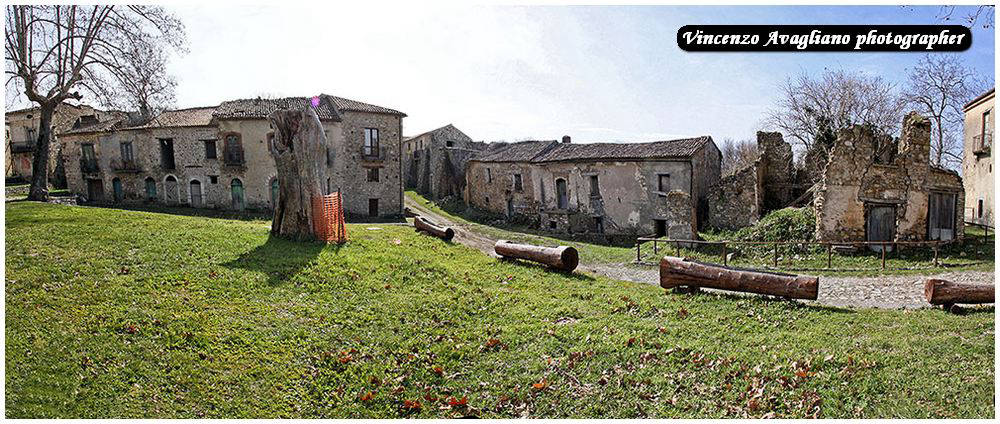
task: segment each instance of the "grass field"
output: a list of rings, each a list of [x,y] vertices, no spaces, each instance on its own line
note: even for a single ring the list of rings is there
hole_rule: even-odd
[[[669,294],[654,286],[550,272],[534,266],[498,261],[465,247],[417,234],[409,227],[386,224],[349,225],[350,242],[340,247],[269,239],[267,222],[19,202],[6,204],[5,395],[7,417],[522,417],[994,417],[994,310],[983,307],[958,316],[932,309],[909,311],[832,309],[758,298]]]
[[[833,271],[824,270],[827,265],[827,251],[822,247],[783,246],[779,252],[779,269],[807,269],[811,275],[847,275],[866,276],[910,274],[925,275],[947,271],[966,270],[990,271],[994,269],[995,236],[992,232],[985,239],[983,229],[967,226],[965,243],[945,246],[939,251],[939,267],[933,267],[933,250],[929,247],[911,247],[887,253],[885,272],[881,267],[881,254],[865,249],[849,254],[833,254],[831,264]],[[583,263],[629,263],[636,260],[636,247],[613,246],[574,239],[569,236],[542,233],[535,229],[498,221],[491,225],[486,225],[487,217],[480,212],[466,209],[459,204],[439,205],[412,191],[407,191],[406,195],[427,208],[471,227],[476,231],[493,237],[534,244],[549,245],[569,244],[577,248]],[[718,246],[703,246],[677,249],[675,245],[658,244],[658,249],[654,251],[653,243],[647,242],[641,246],[639,258],[645,263],[657,263],[664,254],[678,255],[708,262],[722,263],[722,248]],[[772,268],[774,256],[770,248],[751,249],[729,246],[727,253],[737,252],[731,265],[759,268]],[[725,239],[731,233],[707,234],[701,235],[705,240],[717,241]]]

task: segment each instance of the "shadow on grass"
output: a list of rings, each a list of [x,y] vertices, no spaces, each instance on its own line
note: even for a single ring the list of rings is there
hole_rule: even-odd
[[[574,272],[568,272],[552,268],[546,265],[525,260],[502,257],[497,259],[499,261],[518,265],[527,268],[550,273],[554,273],[568,279],[582,281],[595,281],[595,278],[585,274]]]
[[[680,296],[684,295],[693,296],[710,296],[726,300],[734,301],[750,299],[755,299],[767,303],[780,303],[789,305],[796,308],[804,308],[813,311],[852,314],[856,312],[854,309],[812,303],[803,300],[753,293],[738,293],[709,289],[709,292],[704,289],[691,293],[685,293],[677,292],[667,289],[667,293]]]
[[[266,242],[242,254],[236,259],[223,265],[232,269],[239,269],[263,273],[267,275],[269,286],[276,286],[293,277],[304,269],[315,264],[320,252],[326,249],[330,249],[336,254],[342,246],[335,244],[327,244],[319,242],[303,241],[292,241],[269,235]]]

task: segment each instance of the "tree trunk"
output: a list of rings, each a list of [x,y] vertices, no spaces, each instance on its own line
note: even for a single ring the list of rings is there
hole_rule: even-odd
[[[271,153],[275,160],[279,190],[278,202],[274,211],[271,233],[277,236],[298,240],[315,240],[315,231],[313,225],[313,198],[322,195],[321,186],[322,174],[326,162],[324,154],[327,141],[320,121],[314,109],[308,106],[300,110],[280,110],[274,112],[268,117],[274,129],[274,135]]]
[[[563,271],[570,272],[576,268],[579,262],[579,258],[577,250],[571,246],[545,247],[522,244],[517,244],[510,241],[500,240],[495,243],[495,252],[504,257],[522,259],[542,263],[549,266]]]
[[[431,222],[425,218],[419,215],[414,218],[414,226],[417,231],[422,231],[449,242],[454,236],[454,231],[452,228],[439,226]]]
[[[816,300],[818,295],[818,277],[813,277],[739,270],[721,266],[701,263],[677,257],[665,256],[660,263],[660,285],[664,288],[672,288],[682,286],[703,287],[803,299]]]
[[[38,134],[34,150],[31,181],[28,196],[28,200],[39,201],[48,201],[48,191],[47,187],[48,177],[48,169],[50,149],[52,135],[51,132],[51,124],[56,107],[45,104],[40,104],[40,120]]]
[[[929,278],[925,280],[925,297],[930,304],[935,305],[966,304],[995,303],[995,286],[991,284],[972,284],[956,283],[940,279]]]

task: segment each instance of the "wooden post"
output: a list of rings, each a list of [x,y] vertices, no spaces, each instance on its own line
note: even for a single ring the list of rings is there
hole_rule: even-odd
[[[722,245],[722,259],[724,266],[728,266],[727,245],[727,243],[723,242]]]
[[[680,257],[680,247],[679,242],[675,240],[674,242],[675,246],[676,256]]]
[[[832,244],[827,243],[827,252],[828,256],[827,265],[827,269],[833,268],[832,267]]]
[[[883,242],[881,245],[881,263],[883,272],[886,268],[886,244]]]
[[[978,284],[956,283],[945,280],[932,278],[925,279],[925,297],[927,301],[933,305],[971,304],[990,303],[995,303],[995,289],[993,284]]]
[[[636,244],[636,263],[638,263],[641,261],[640,248],[641,244],[641,240],[637,239]]]
[[[938,267],[939,265],[938,257],[939,243],[935,242],[933,250],[934,252],[933,265],[934,267]]]
[[[570,246],[547,247],[519,244],[504,240],[500,240],[496,242],[494,249],[497,254],[507,258],[515,258],[538,262],[563,271],[570,272],[576,268],[579,262],[578,253],[576,249]]]
[[[775,268],[779,267],[778,266],[778,244],[776,241],[774,245],[773,259],[773,263]]]
[[[654,252],[654,256],[658,256],[658,244],[656,239],[653,240]]]
[[[818,277],[798,276],[788,274],[739,270],[680,258],[667,256],[660,260],[660,286],[669,289],[679,286],[702,287],[803,299],[816,300],[818,293]]]

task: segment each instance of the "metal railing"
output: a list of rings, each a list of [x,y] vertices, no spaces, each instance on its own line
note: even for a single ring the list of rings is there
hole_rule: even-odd
[[[89,160],[85,158],[80,158],[80,168],[83,173],[98,173],[99,169],[98,163],[96,159]]]
[[[21,153],[33,151],[35,142],[28,140],[26,141],[19,141],[10,143],[10,149],[12,153]]]
[[[825,252],[827,256],[825,270],[833,270],[832,261],[835,248],[843,246],[854,248],[865,246],[878,246],[881,254],[881,269],[886,271],[887,247],[891,247],[898,252],[897,246],[930,246],[933,250],[933,267],[940,267],[939,252],[942,247],[956,242],[956,240],[943,241],[939,240],[919,241],[859,241],[837,242],[801,241],[714,241],[672,239],[651,237],[638,237],[636,244],[636,263],[642,263],[641,245],[646,242],[653,242],[654,255],[659,255],[659,244],[673,245],[677,256],[680,256],[681,245],[696,245],[721,246],[721,262],[724,266],[728,266],[728,254],[730,245],[745,246],[771,246],[773,269],[779,269],[779,254],[782,246],[790,246],[785,249],[789,251],[796,246],[802,247],[819,246],[825,247]],[[788,255],[787,260],[790,265],[792,256]]]
[[[375,146],[363,145],[361,148],[361,156],[363,160],[372,161],[380,161],[385,160],[385,147],[381,146]]]
[[[110,166],[112,170],[119,172],[140,172],[142,171],[141,167],[136,160],[126,160],[118,158],[110,160]]]
[[[993,134],[990,132],[988,132],[973,136],[973,154],[984,154],[990,152],[993,139]]]

